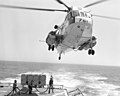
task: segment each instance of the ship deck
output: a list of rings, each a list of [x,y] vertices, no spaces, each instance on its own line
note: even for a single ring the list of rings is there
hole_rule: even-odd
[[[19,90],[21,91],[17,91],[17,95],[16,94],[12,95],[12,93],[9,95],[8,94],[12,91],[12,87],[1,87],[0,90],[0,96],[66,96],[65,94],[66,94],[64,89],[54,89],[54,93],[48,93],[48,90],[44,88],[37,88],[37,91],[35,87],[34,89],[33,87],[32,94],[30,94],[27,92],[28,88],[26,87],[25,87],[21,89]]]
[[[41,88],[33,88],[32,93],[33,94],[28,94],[28,87],[27,86],[21,87],[23,86],[19,86],[19,90],[17,90],[17,95],[16,94],[12,95],[14,94],[9,94],[12,90],[12,86],[6,85],[4,85],[4,86],[0,84],[0,96],[76,96],[79,94],[79,96],[85,96],[83,94],[79,88],[72,90],[68,92],[68,90],[63,88],[63,86],[61,87],[62,86],[58,87],[55,88],[54,86],[55,90],[54,88],[54,93],[50,93],[49,95],[47,87]]]

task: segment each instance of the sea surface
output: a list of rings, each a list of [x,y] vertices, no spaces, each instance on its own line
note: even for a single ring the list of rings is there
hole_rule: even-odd
[[[12,82],[16,79],[20,84],[21,79],[20,78],[21,74],[44,74],[47,76],[46,81],[47,85],[48,84],[50,76],[53,75],[54,80],[54,84],[64,85],[64,88],[66,88],[69,90],[77,88],[80,88],[85,96],[120,96],[120,67],[106,66],[98,66],[97,64],[95,65],[90,65],[78,64],[80,65],[72,64],[63,64],[53,63],[55,64],[49,63],[42,63],[30,62],[26,62],[0,61],[0,83],[14,83]]]

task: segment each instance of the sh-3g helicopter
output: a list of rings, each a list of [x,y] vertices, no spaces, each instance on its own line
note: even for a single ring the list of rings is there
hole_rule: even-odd
[[[87,5],[82,8],[76,7],[70,7],[60,0],[56,0],[58,3],[64,5],[67,9],[68,10],[51,9],[36,8],[24,7],[17,6],[5,5],[0,5],[0,7],[8,8],[25,9],[30,10],[47,11],[57,11],[66,12],[67,14],[63,23],[60,25],[59,26],[57,25],[54,26],[55,30],[50,32],[49,33],[46,39],[46,43],[48,44],[48,50],[50,50],[54,51],[54,48],[56,48],[59,54],[59,61],[61,58],[61,54],[71,50],[88,50],[88,54],[90,55],[94,55],[95,54],[95,50],[94,52],[93,48],[96,44],[96,37],[94,36],[92,36],[93,22],[92,16],[95,16],[109,19],[120,20],[120,18],[104,16],[96,15],[89,13],[91,12],[87,10],[87,7],[89,7],[109,0],[100,0],[93,3]]]

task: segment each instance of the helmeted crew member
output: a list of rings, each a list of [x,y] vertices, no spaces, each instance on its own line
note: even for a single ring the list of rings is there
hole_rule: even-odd
[[[52,49],[52,51],[54,51],[54,47],[57,47],[58,45],[58,44],[62,43],[62,42],[64,38],[64,36],[59,34],[55,34],[57,33],[57,30],[53,31],[51,31],[48,35],[46,39],[46,43],[48,44],[48,50]]]
[[[48,35],[46,39],[46,43],[48,44],[48,50],[52,49],[53,50],[54,50],[54,46],[56,42],[56,31],[51,31]]]
[[[54,93],[53,88],[53,79],[52,74],[49,82],[49,92],[48,92],[49,94],[51,89],[52,89],[52,93]]]
[[[64,38],[64,36],[62,35],[57,34],[56,37],[56,46],[58,46],[58,44],[62,43],[62,42]]]

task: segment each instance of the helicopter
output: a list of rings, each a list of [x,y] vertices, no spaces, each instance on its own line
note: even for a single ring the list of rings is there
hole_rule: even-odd
[[[60,0],[56,0],[58,3],[63,5],[68,9],[63,10],[57,9],[50,9],[38,8],[24,7],[8,5],[0,5],[0,7],[7,8],[25,9],[28,10],[46,11],[54,12],[57,11],[62,12],[66,12],[67,14],[62,24],[60,25],[55,25],[54,28],[55,30],[49,32],[45,42],[46,42],[48,46],[48,50],[50,51],[50,50],[54,51],[55,47],[56,48],[59,54],[58,60],[59,59],[60,61],[61,57],[61,54],[68,52],[72,50],[76,50],[80,51],[84,50],[88,50],[88,54],[90,55],[94,55],[95,54],[95,50],[93,48],[97,43],[97,39],[96,37],[92,35],[93,25],[93,16],[104,18],[116,20],[120,20],[120,18],[104,16],[91,14],[89,10],[87,8],[94,5],[107,1],[109,0],[100,0],[87,5],[82,8],[71,6],[73,7],[70,7],[62,1]]]

